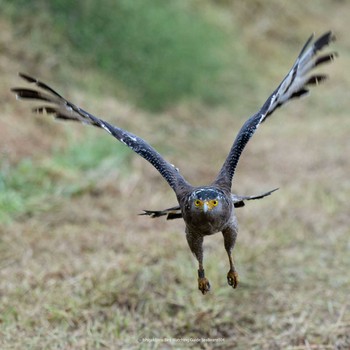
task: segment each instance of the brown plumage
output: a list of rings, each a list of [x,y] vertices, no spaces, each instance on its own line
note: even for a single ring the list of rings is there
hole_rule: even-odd
[[[127,131],[112,125],[96,117],[68,101],[47,85],[26,74],[19,74],[23,79],[35,85],[39,89],[23,88],[15,88],[11,90],[16,93],[18,98],[44,101],[44,105],[36,107],[34,112],[52,114],[55,118],[67,121],[76,121],[102,128],[149,162],[156,168],[176,194],[178,205],[171,208],[159,211],[151,211],[147,210],[142,214],[157,217],[166,215],[168,219],[183,218],[186,226],[186,237],[190,248],[198,261],[198,288],[204,294],[210,290],[210,284],[205,275],[203,264],[203,237],[222,231],[226,251],[228,255],[230,268],[227,277],[228,284],[235,289],[238,283],[238,275],[232,260],[232,251],[234,247],[237,235],[237,223],[234,208],[244,206],[244,201],[262,198],[271,194],[274,190],[255,196],[238,196],[231,193],[232,181],[238,161],[245,146],[260,125],[279,107],[291,99],[305,95],[308,91],[308,86],[317,84],[325,80],[326,76],[318,74],[308,75],[313,68],[334,59],[337,53],[331,53],[320,56],[316,54],[335,39],[331,32],[327,32],[312,44],[312,35],[304,46],[292,68],[282,82],[266,101],[260,110],[246,121],[240,130],[222,167],[216,179],[208,186],[195,187],[189,184],[174,166],[168,162],[153,148],[145,141]]]

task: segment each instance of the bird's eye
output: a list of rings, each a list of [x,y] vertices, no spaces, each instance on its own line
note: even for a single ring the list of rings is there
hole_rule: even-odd
[[[214,207],[218,205],[218,200],[212,200],[211,202]]]
[[[201,201],[197,199],[197,201],[196,199],[194,203],[195,205],[195,206],[199,207],[201,205]]]

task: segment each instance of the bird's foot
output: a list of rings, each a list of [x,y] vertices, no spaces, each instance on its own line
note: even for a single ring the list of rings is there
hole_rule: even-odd
[[[210,291],[210,284],[208,279],[204,277],[200,277],[199,279],[198,277],[198,287],[199,289],[202,293],[204,295],[208,292]]]
[[[234,270],[230,269],[230,270],[227,275],[227,278],[228,284],[234,288],[236,288],[238,284],[239,280],[238,277],[238,273]]]
[[[204,269],[200,266],[199,270],[198,271],[198,288],[202,293],[203,295],[210,291],[210,285],[209,280],[205,277],[205,273]]]

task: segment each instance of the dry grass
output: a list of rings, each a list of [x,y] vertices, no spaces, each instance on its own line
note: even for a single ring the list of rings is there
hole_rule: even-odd
[[[241,279],[239,288],[233,291],[226,283],[227,261],[220,235],[208,238],[205,243],[205,265],[214,290],[204,297],[196,288],[196,264],[187,246],[181,221],[150,220],[136,215],[141,209],[162,207],[174,204],[174,196],[154,170],[141,159],[132,156],[130,177],[118,169],[106,172],[104,168],[95,170],[94,186],[74,196],[55,196],[53,202],[31,215],[20,216],[16,221],[0,225],[0,349],[172,349],[192,347],[210,348],[315,350],[350,349],[350,232],[349,228],[350,160],[348,101],[350,40],[346,36],[348,3],[325,1],[323,10],[297,1],[299,15],[304,8],[304,22],[295,15],[290,15],[296,34],[286,33],[295,40],[283,46],[282,39],[271,34],[279,33],[281,22],[269,19],[272,7],[261,7],[259,14],[266,22],[248,21],[242,35],[259,67],[255,67],[258,82],[257,95],[242,102],[233,112],[243,117],[233,118],[230,110],[209,111],[200,106],[180,106],[160,116],[149,118],[147,114],[116,102],[111,97],[94,99],[71,90],[70,96],[88,109],[113,121],[111,110],[118,110],[118,123],[158,145],[190,180],[206,183],[214,176],[245,116],[253,112],[288,68],[301,43],[313,31],[319,33],[333,27],[339,40],[335,45],[341,56],[332,66],[323,67],[332,77],[325,85],[315,88],[307,99],[290,104],[262,127],[249,145],[239,165],[234,190],[241,194],[257,193],[279,186],[280,190],[266,199],[252,203],[237,211],[241,232],[234,252]],[[24,63],[13,48],[0,58],[2,104],[0,141],[3,158],[15,163],[25,156],[36,154],[35,161],[41,164],[49,160],[52,145],[61,146],[67,128],[50,122],[39,124],[28,117],[27,105],[16,103],[7,90],[17,84],[16,73]],[[139,342],[144,338],[218,339],[214,347],[212,342]],[[11,42],[11,34],[1,39],[4,47]],[[268,38],[273,55],[261,44]],[[6,33],[11,33],[10,25],[0,22]],[[76,126],[79,137],[87,130]],[[206,142],[198,142],[198,135],[204,135]],[[96,137],[109,137],[96,131]],[[171,129],[177,119],[177,131]]]

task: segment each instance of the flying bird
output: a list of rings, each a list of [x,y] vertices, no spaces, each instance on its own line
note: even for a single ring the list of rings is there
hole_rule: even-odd
[[[29,83],[35,85],[35,88],[13,88],[12,91],[21,99],[38,100],[43,102],[32,111],[52,115],[57,119],[67,121],[75,121],[101,128],[124,144],[145,159],[154,166],[174,191],[178,202],[176,206],[163,210],[155,211],[145,210],[143,214],[152,217],[165,216],[169,219],[183,218],[185,224],[186,239],[191,250],[198,262],[198,288],[205,295],[210,289],[210,284],[205,274],[203,262],[203,237],[219,232],[223,232],[224,244],[229,260],[229,270],[227,274],[227,283],[235,289],[238,284],[238,274],[233,261],[232,254],[238,231],[235,208],[242,207],[245,201],[263,198],[271,194],[275,189],[256,196],[241,196],[231,193],[232,180],[240,157],[246,145],[257,129],[276,109],[290,100],[307,94],[310,86],[319,84],[328,77],[323,74],[309,74],[315,67],[333,60],[338,55],[334,52],[319,55],[322,49],[336,39],[330,31],[313,41],[313,34],[306,42],[290,71],[269,97],[258,112],[250,117],[241,128],[235,139],[227,157],[214,181],[210,185],[196,187],[187,182],[176,167],[167,161],[151,146],[143,139],[123,129],[113,125],[93,115],[70,102],[46,84],[26,74],[19,73],[20,77]]]

